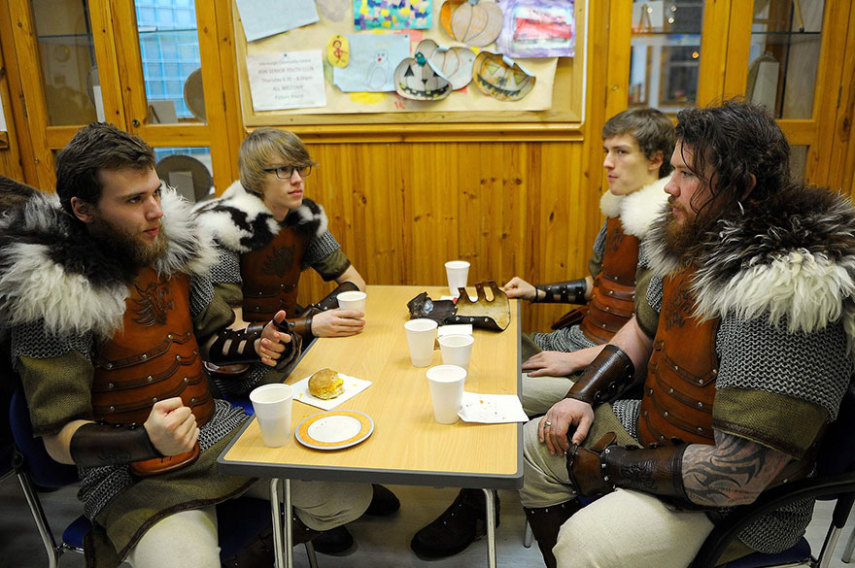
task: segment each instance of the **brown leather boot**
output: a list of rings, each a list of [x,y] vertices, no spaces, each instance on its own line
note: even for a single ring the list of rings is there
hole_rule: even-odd
[[[544,508],[524,508],[528,522],[542,554],[547,568],[557,568],[557,562],[552,550],[556,543],[559,530],[562,524],[571,516],[581,508],[581,504],[577,498],[567,502]]]
[[[275,550],[272,527],[267,527],[251,542],[234,556],[222,562],[222,568],[269,568],[275,564],[274,556]],[[302,544],[311,540],[321,533],[304,525],[295,515],[292,520],[292,533],[294,545]]]

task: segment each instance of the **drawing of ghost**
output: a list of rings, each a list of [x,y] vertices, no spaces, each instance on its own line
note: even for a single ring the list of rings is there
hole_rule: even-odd
[[[381,49],[376,52],[371,64],[369,65],[367,73],[367,84],[374,90],[382,90],[389,80],[391,76],[391,72],[388,51],[384,49]]]

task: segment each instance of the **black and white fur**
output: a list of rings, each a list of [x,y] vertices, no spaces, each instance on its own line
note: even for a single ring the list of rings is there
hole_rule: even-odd
[[[46,332],[57,335],[80,334],[91,331],[101,338],[110,338],[122,325],[129,285],[137,269],[107,243],[90,238],[87,232],[61,208],[57,196],[39,193],[23,205],[6,212],[0,218],[0,325],[4,327],[43,320]],[[162,229],[169,242],[167,252],[152,265],[162,276],[183,273],[191,275],[206,275],[217,258],[212,239],[199,225],[190,205],[171,188],[164,187],[162,195]]]

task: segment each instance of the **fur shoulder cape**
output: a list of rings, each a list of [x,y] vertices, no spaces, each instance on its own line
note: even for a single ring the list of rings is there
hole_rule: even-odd
[[[751,203],[742,211],[738,209],[719,220],[712,230],[699,236],[701,253],[694,259],[697,269],[693,285],[697,313],[706,318],[723,318],[727,313],[748,320],[766,316],[772,325],[780,325],[786,320],[789,332],[811,332],[842,319],[852,349],[855,334],[855,212],[850,201],[823,188],[789,187],[761,203]],[[648,234],[649,252],[654,273],[663,276],[680,267],[680,260],[664,249],[662,237],[665,226],[664,213]]]
[[[11,326],[44,320],[45,332],[57,335],[82,334],[92,331],[100,338],[109,338],[121,327],[129,285],[133,280],[135,269],[108,244],[92,239],[61,209],[57,195],[38,193],[24,204],[4,213],[0,220],[0,326]],[[188,203],[170,188],[164,188],[162,196],[162,229],[169,242],[167,251],[153,266],[159,273],[166,276],[176,274],[205,275],[216,260],[216,250],[211,239],[200,229]]]
[[[218,243],[227,249],[239,254],[262,248],[272,240],[283,227],[292,227],[304,234],[319,236],[326,232],[328,227],[328,220],[322,207],[308,198],[304,198],[301,206],[289,212],[281,224],[275,220],[272,213],[258,196],[247,191],[237,180],[217,199],[197,205],[201,224],[213,234]]]
[[[624,232],[641,239],[645,237],[653,222],[658,218],[669,196],[663,189],[670,179],[670,176],[666,176],[626,196],[617,196],[608,191],[603,194],[600,201],[601,212],[607,217],[615,217],[619,215]]]

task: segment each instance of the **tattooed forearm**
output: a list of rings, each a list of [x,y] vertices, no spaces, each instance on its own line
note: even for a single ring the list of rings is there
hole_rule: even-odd
[[[780,452],[768,448],[743,438],[715,432],[716,444],[713,446],[701,445],[691,445],[686,451],[683,458],[683,480],[686,493],[692,502],[702,505],[718,507],[752,503],[787,463],[790,458]]]

